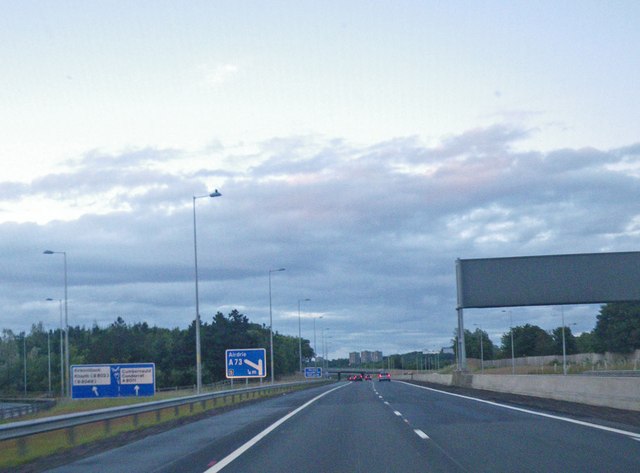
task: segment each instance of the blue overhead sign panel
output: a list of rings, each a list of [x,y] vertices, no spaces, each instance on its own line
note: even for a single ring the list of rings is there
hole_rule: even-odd
[[[305,378],[322,378],[322,368],[306,367],[304,371],[304,374]]]
[[[92,365],[77,365],[71,366],[71,393],[73,399],[149,396],[155,395],[155,363],[140,363],[138,364],[114,364]]]
[[[258,349],[230,349],[225,351],[226,367],[226,377],[231,379],[234,378],[262,378],[266,377],[266,350],[262,348]]]

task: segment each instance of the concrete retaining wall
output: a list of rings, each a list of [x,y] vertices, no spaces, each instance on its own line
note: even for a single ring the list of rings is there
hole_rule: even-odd
[[[397,379],[410,379],[448,385],[455,385],[492,391],[503,392],[574,402],[592,405],[640,411],[640,378],[622,377],[569,376],[553,375],[491,375],[456,373],[452,375],[408,373],[396,376]]]
[[[610,367],[621,365],[626,365],[633,366],[636,370],[640,365],[640,350],[637,350],[632,353],[627,354],[611,353],[587,353],[567,355],[567,363],[585,366],[595,370],[598,369],[607,369]],[[538,366],[555,364],[562,365],[562,355],[553,355],[551,356],[541,356],[521,357],[515,358],[514,363],[517,366]],[[511,358],[494,360],[484,360],[484,368],[496,368],[509,367],[513,364]],[[479,367],[480,365],[480,359],[475,359],[467,358],[467,362]]]

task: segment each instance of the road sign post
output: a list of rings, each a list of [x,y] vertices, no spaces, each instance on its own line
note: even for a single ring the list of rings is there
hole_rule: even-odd
[[[266,350],[262,348],[258,349],[230,349],[225,351],[226,373],[226,377],[230,379],[241,378],[262,378],[266,377]]]
[[[75,365],[71,367],[71,389],[72,399],[124,397],[154,396],[155,392],[155,363],[139,363],[137,364],[112,364],[90,365]]]

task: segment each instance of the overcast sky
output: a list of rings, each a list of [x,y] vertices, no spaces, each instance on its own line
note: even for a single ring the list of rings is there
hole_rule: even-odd
[[[331,357],[346,356],[349,351],[382,350],[385,354],[449,346],[456,323],[455,259],[638,250],[640,241],[640,48],[640,2],[567,1],[569,2],[303,1],[216,1],[168,2],[3,1],[0,19],[0,253],[0,327],[22,332],[39,320],[52,329],[59,324],[58,304],[44,300],[64,298],[63,255],[42,255],[48,249],[67,253],[70,325],[106,326],[120,316],[128,323],[143,322],[164,327],[186,327],[195,316],[192,197],[218,189],[223,197],[196,200],[201,315],[208,322],[215,312],[237,308],[255,322],[269,324],[269,269],[287,268],[271,275],[274,330],[297,337],[300,299],[302,336],[313,341],[314,318],[319,352],[323,334]],[[509,326],[509,311],[499,308],[465,311],[467,329],[484,328],[496,343]],[[514,325],[536,324],[548,330],[561,325],[559,307],[510,308]],[[592,330],[600,306],[567,306],[564,318],[576,333]]]

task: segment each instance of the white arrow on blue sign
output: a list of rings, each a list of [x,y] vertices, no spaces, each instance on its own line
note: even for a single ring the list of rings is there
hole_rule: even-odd
[[[155,363],[130,363],[125,364],[79,365],[71,365],[71,389],[72,399],[139,396],[153,396],[155,392]]]
[[[305,378],[321,378],[322,376],[322,369],[321,367],[317,368],[311,367],[306,367],[304,371],[304,374]]]
[[[266,351],[263,347],[259,349],[229,349],[225,351],[226,371],[226,377],[231,379],[234,378],[262,378],[266,377]]]

